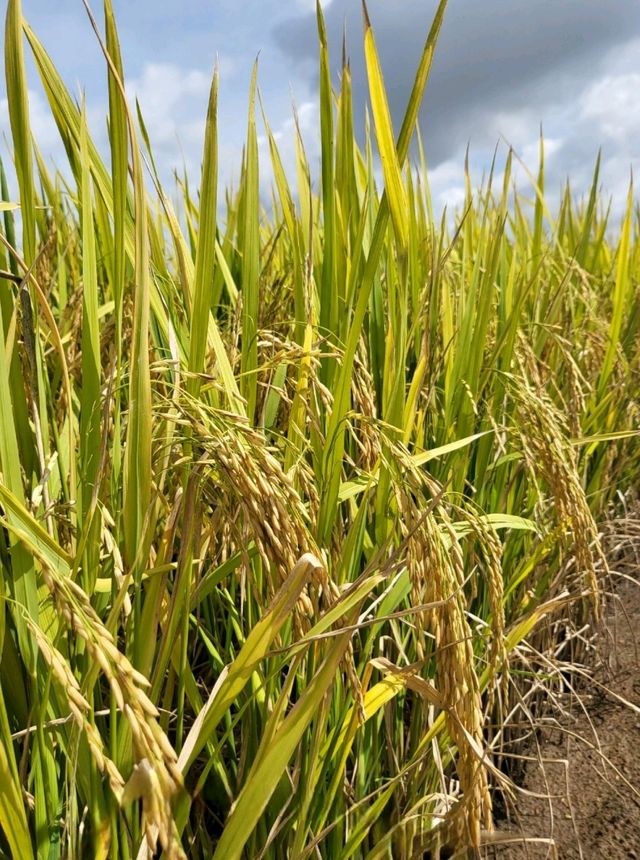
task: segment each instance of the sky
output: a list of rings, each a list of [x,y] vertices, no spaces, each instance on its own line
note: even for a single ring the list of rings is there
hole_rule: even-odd
[[[640,2],[636,0],[450,0],[420,120],[436,207],[459,205],[463,192],[463,169],[466,146],[476,178],[489,166],[497,143],[503,156],[509,144],[533,172],[536,168],[540,126],[545,136],[548,188],[557,192],[568,175],[576,194],[588,190],[598,149],[602,149],[602,188],[613,196],[615,213],[623,209],[631,170],[640,175]],[[193,183],[198,181],[207,101],[214,63],[220,68],[219,137],[222,185],[237,177],[246,124],[247,96],[253,63],[258,57],[258,80],[268,119],[281,147],[285,165],[293,169],[294,149],[292,107],[295,103],[310,160],[317,164],[319,149],[317,42],[314,0],[113,0],[121,41],[128,92],[139,100],[160,170],[165,179],[184,165]],[[100,147],[106,148],[106,88],[104,63],[81,0],[23,0],[23,12],[74,94],[85,93],[91,130]],[[369,10],[384,72],[395,128],[399,126],[437,0],[369,0]],[[325,0],[323,4],[329,36],[332,69],[337,82],[344,31],[353,75],[356,128],[363,129],[367,92],[362,46],[361,0]],[[31,126],[46,157],[62,164],[64,159],[37,75],[30,69]],[[261,186],[266,195],[270,180],[267,148],[261,123]],[[4,79],[0,84],[0,134],[9,134]],[[101,21],[101,4],[93,0],[94,14]]]

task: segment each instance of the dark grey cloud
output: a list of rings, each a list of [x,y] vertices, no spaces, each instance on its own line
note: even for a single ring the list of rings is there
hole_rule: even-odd
[[[446,160],[470,139],[473,146],[496,143],[501,115],[526,110],[543,120],[553,104],[570,105],[597,74],[605,58],[617,47],[640,35],[640,3],[631,0],[450,0],[421,117],[421,124],[432,165]],[[383,68],[393,117],[398,128],[425,38],[437,4],[434,0],[370,0],[369,9]],[[338,69],[343,29],[346,25],[353,78],[356,110],[361,120],[366,100],[366,80],[361,45],[362,29],[360,3],[355,0],[334,0],[325,12],[334,68]],[[310,14],[285,21],[276,28],[275,39],[299,74],[307,75],[310,83],[317,77],[315,16]]]

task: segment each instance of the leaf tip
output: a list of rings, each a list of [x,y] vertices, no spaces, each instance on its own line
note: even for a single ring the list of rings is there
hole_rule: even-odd
[[[364,23],[366,31],[371,29],[371,23],[366,2],[366,0],[362,0],[362,10]]]

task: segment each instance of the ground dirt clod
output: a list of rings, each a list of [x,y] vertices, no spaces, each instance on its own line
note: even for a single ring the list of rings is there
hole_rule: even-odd
[[[515,807],[498,827],[494,843],[483,850],[484,860],[541,860],[546,857],[564,860],[629,860],[640,859],[640,584],[628,578],[621,581],[608,604],[592,679],[581,684],[578,696],[561,718],[540,730],[535,748],[528,752],[538,760],[527,763],[521,785],[528,793],[518,793]]]

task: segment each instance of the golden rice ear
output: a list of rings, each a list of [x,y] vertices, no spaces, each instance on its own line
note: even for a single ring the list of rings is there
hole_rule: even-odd
[[[528,342],[522,337],[520,343],[521,366],[524,378],[513,387],[523,428],[527,426],[527,432],[521,434],[524,455],[532,477],[541,479],[548,487],[554,499],[556,520],[563,530],[567,544],[574,558],[575,568],[571,576],[576,576],[576,587],[588,592],[596,618],[601,614],[600,602],[602,591],[600,580],[609,574],[608,565],[603,552],[597,526],[589,506],[577,467],[577,453],[570,441],[566,419],[552,402],[544,390],[535,357]]]
[[[456,536],[447,519],[439,524],[433,514],[423,516],[414,499],[405,491],[400,490],[400,508],[407,537],[407,565],[412,587],[411,593],[414,606],[433,606],[418,616],[420,631],[432,637],[435,666],[435,685],[441,699],[448,733],[457,750],[456,770],[461,786],[465,807],[463,819],[455,818],[460,844],[480,845],[480,828],[492,829],[492,805],[485,761],[483,726],[484,719],[478,677],[475,670],[472,645],[473,635],[466,614],[466,600],[463,588],[463,556]]]

